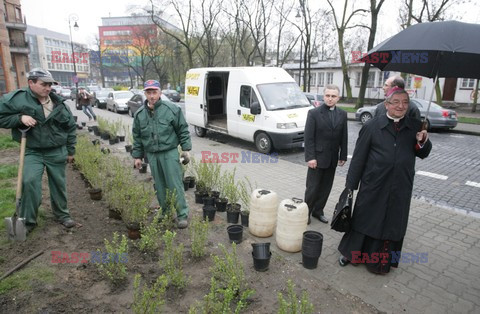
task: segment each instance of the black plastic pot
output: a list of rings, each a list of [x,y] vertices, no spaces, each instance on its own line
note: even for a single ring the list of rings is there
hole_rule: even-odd
[[[208,221],[214,221],[216,210],[215,206],[207,205],[203,207],[203,218],[204,220],[208,218]]]
[[[92,144],[95,145],[100,145],[100,141],[97,139],[96,139],[92,141]]]
[[[249,226],[249,213],[246,213],[240,212],[241,222],[242,226],[247,227]]]
[[[98,128],[94,128],[93,131],[95,136],[100,136],[100,130],[99,132]]]
[[[227,199],[216,199],[215,201],[215,205],[217,209],[218,212],[225,212],[226,210],[227,205],[228,201]]]
[[[77,129],[82,130],[83,128],[83,126],[79,125],[77,125]]]
[[[253,261],[255,270],[261,272],[267,271],[269,267],[270,258],[271,256],[271,251],[268,255],[268,257],[264,258],[259,258],[254,256],[252,251],[252,253]]]
[[[109,209],[108,212],[108,217],[116,220],[122,220],[122,217],[120,212],[114,209]]]
[[[132,145],[125,145],[126,152],[131,152],[132,150]]]
[[[309,257],[320,257],[322,251],[323,239],[323,235],[319,232],[309,230],[311,231],[306,231],[303,233],[302,246],[302,254]]]
[[[109,140],[110,138],[110,137],[109,133],[105,132],[101,133],[100,135],[103,140]]]
[[[205,195],[205,192],[201,191],[195,191],[195,203],[199,204],[203,204],[203,199]]]
[[[92,189],[88,190],[89,194],[90,194],[90,198],[93,200],[101,200],[102,198],[102,189],[100,189],[94,188],[96,189]]]
[[[306,256],[306,255],[302,253],[302,263],[304,268],[309,269],[313,269],[317,268],[319,257],[314,257]]]
[[[125,137],[123,134],[122,136],[118,136],[118,140],[121,142],[125,141]]]
[[[206,205],[214,206],[215,202],[215,198],[211,197],[207,195],[203,197],[203,204]]]
[[[78,118],[78,116],[73,116],[75,122],[77,122]]]
[[[210,196],[216,199],[219,198],[220,194],[220,192],[218,191],[211,191],[210,195],[212,195]]]
[[[140,173],[145,173],[147,172],[148,164],[146,163],[142,163],[142,166],[139,170]]]
[[[188,191],[189,187],[189,183],[190,183],[188,180],[184,179],[183,182],[184,187],[184,191]]]
[[[81,125],[85,127],[86,126],[86,122],[81,122]]]
[[[190,185],[189,183],[189,188],[194,188],[195,186],[195,177],[191,176],[187,176],[186,179],[189,179]]]
[[[237,244],[241,243],[243,238],[243,226],[239,225],[231,225],[227,227],[227,231],[231,242],[235,242]]]
[[[236,211],[237,212],[227,211],[227,222],[230,223],[237,224],[239,219],[240,212]]]
[[[270,250],[270,242],[265,242],[267,243],[252,243],[252,255],[257,258],[259,259],[263,259],[270,258],[271,253]]]
[[[90,126],[88,126],[87,129],[89,132],[93,132],[93,128]]]
[[[133,240],[135,240],[141,238],[140,229],[140,225],[136,223],[134,224],[126,224],[128,237]]]
[[[116,144],[116,138],[114,138],[110,137],[109,140],[109,144],[112,145]]]

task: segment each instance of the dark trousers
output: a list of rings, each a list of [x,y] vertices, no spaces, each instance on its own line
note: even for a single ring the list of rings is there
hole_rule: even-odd
[[[335,173],[336,168],[316,169],[308,168],[306,183],[305,200],[308,206],[309,210],[309,216],[314,212],[316,216],[324,215],[324,209],[333,185]]]

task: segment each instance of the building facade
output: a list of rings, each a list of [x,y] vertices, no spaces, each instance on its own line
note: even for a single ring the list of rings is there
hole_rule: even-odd
[[[22,14],[20,0],[12,0],[6,1],[2,0],[2,4],[0,7],[1,14],[0,21],[0,95],[1,95],[19,88],[27,86],[28,59],[29,49],[25,36],[25,32],[27,27],[25,18]]]
[[[88,49],[85,44],[73,43],[73,54],[72,51],[72,43],[68,35],[41,28],[28,25],[26,33],[31,52],[29,61],[30,68],[40,67],[46,69],[51,72],[54,78],[60,85],[68,87],[75,85],[74,78],[74,63],[76,68],[79,85],[86,85],[91,82],[89,78],[90,68],[90,59]]]

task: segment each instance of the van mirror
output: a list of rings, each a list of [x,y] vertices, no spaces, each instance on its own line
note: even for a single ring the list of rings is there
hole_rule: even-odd
[[[257,115],[261,113],[261,108],[259,102],[253,102],[250,107],[250,113],[254,115]]]

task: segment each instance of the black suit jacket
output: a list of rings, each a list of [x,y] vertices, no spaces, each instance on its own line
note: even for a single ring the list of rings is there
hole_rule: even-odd
[[[343,110],[337,107],[335,109],[335,125],[333,125],[329,115],[329,107],[324,104],[309,111],[305,127],[305,162],[315,159],[317,160],[317,167],[323,169],[337,166],[338,160],[347,160],[348,131],[347,128],[347,113]]]

